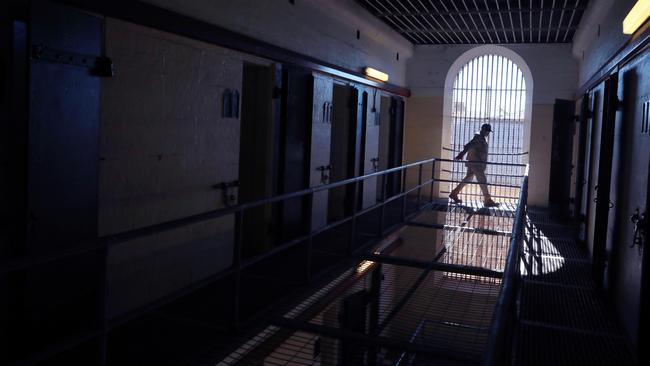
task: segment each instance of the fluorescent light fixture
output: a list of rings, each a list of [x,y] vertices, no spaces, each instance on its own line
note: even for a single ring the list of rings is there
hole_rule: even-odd
[[[365,75],[385,82],[389,79],[389,75],[385,73],[367,66],[364,70],[365,74]]]
[[[633,34],[646,20],[650,15],[650,0],[638,0],[625,18],[623,22],[623,34]]]

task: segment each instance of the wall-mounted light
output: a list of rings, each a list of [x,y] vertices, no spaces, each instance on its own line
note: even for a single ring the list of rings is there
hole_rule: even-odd
[[[632,34],[647,20],[650,15],[650,0],[638,0],[625,18],[623,22],[623,34]]]
[[[385,73],[367,66],[364,70],[365,74],[365,75],[385,82],[389,79],[389,75]]]

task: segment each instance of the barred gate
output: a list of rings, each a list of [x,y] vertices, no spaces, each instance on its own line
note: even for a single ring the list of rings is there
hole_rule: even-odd
[[[495,54],[487,54],[474,58],[462,67],[455,78],[452,91],[451,132],[449,143],[445,148],[449,153],[451,160],[455,157],[479,130],[482,123],[491,123],[493,131],[488,138],[489,148],[488,162],[521,164],[525,163],[524,138],[526,98],[526,84],[522,71],[511,59]],[[507,165],[488,165],[486,172],[488,183],[518,186],[521,178],[521,173]],[[495,200],[504,202],[516,201],[516,192],[510,187],[489,186],[490,191]],[[450,163],[445,172],[449,174],[451,181],[460,181],[466,175],[466,169],[463,163]],[[463,191],[463,199],[467,201],[481,200],[480,186],[473,184],[467,186]],[[453,189],[456,183],[450,183],[446,194]]]

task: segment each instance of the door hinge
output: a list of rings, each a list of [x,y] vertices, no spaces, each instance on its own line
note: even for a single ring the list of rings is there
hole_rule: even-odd
[[[114,66],[110,58],[103,56],[93,56],[74,53],[55,49],[40,44],[38,45],[33,45],[31,49],[31,60],[41,60],[86,68],[89,70],[91,75],[102,77],[110,77],[114,76]]]

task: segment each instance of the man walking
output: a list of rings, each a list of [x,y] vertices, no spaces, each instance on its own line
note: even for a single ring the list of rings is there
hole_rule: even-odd
[[[458,195],[466,184],[472,180],[474,176],[479,184],[483,195],[484,207],[494,207],[499,206],[499,203],[493,201],[486,185],[487,181],[485,174],[486,164],[488,156],[488,146],[487,137],[491,131],[491,125],[486,123],[482,125],[479,133],[475,134],[471,141],[466,144],[463,150],[454,158],[461,161],[463,157],[467,153],[467,159],[466,166],[468,170],[467,174],[454,190],[453,189],[449,196],[456,204],[462,202]]]

